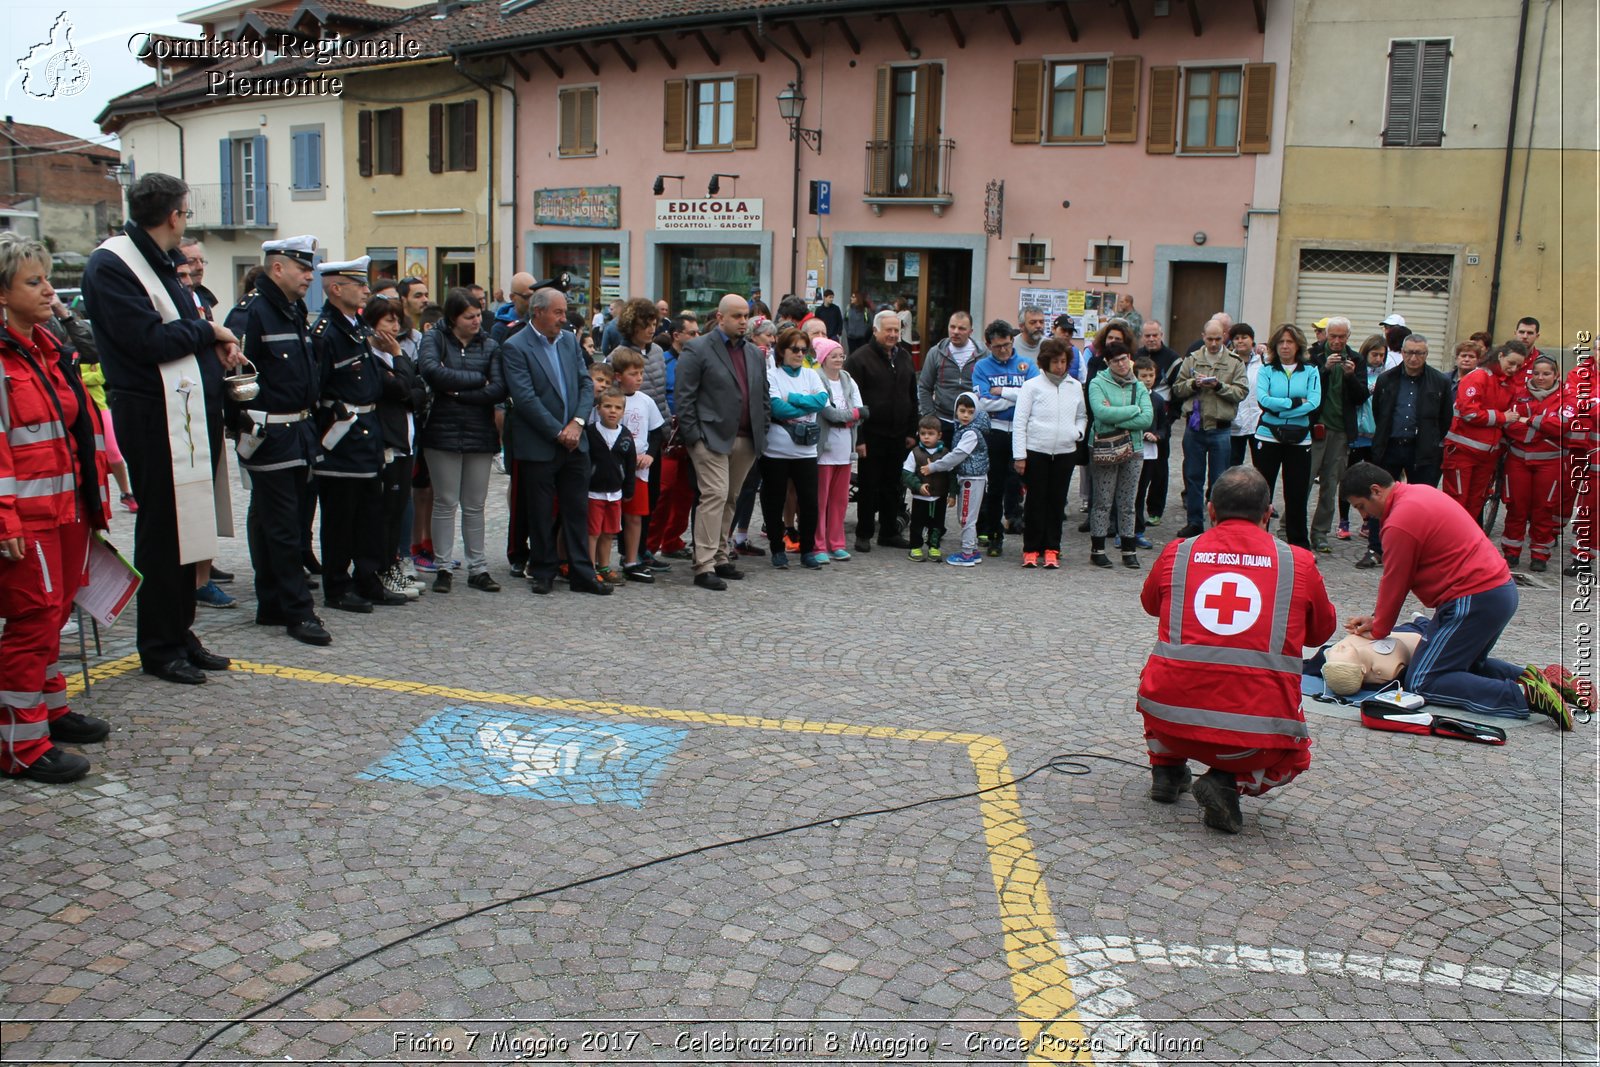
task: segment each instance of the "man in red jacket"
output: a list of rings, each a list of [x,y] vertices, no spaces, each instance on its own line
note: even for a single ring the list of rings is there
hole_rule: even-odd
[[[1386,553],[1375,612],[1350,619],[1345,628],[1352,634],[1379,639],[1388,637],[1409,592],[1436,613],[1406,672],[1406,688],[1431,702],[1489,715],[1527,718],[1532,711],[1549,717],[1569,731],[1574,717],[1559,687],[1569,685],[1559,666],[1523,669],[1488,655],[1517,609],[1518,593],[1506,562],[1474,520],[1461,506],[1441,491],[1419,484],[1397,484],[1388,472],[1372,463],[1359,463],[1347,471],[1340,490],[1363,517],[1380,523]]]
[[[1170,542],[1151,570],[1140,598],[1145,611],[1159,620],[1158,642],[1142,673],[1138,697],[1152,769],[1151,800],[1170,804],[1191,784],[1208,826],[1232,834],[1243,828],[1238,794],[1257,795],[1287,783],[1310,766],[1310,740],[1301,705],[1302,647],[1323,643],[1337,628],[1337,617],[1311,552],[1276,541],[1267,531],[1271,502],[1270,486],[1252,466],[1227,469],[1214,484],[1208,509],[1213,527],[1195,538]],[[1186,763],[1194,758],[1211,769],[1193,781]]]

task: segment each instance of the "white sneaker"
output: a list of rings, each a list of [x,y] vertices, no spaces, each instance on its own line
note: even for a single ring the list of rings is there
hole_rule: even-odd
[[[60,637],[72,637],[77,636],[80,628],[75,616],[68,618],[66,622],[61,628],[60,633]]]

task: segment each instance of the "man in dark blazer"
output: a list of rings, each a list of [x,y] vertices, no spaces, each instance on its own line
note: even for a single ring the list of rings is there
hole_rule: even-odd
[[[502,349],[504,373],[513,403],[509,416],[515,421],[512,458],[517,464],[519,481],[525,485],[531,553],[525,570],[533,593],[549,594],[557,571],[556,528],[552,513],[557,504],[569,562],[570,589],[607,596],[613,591],[599,581],[588,553],[588,489],[591,471],[585,428],[595,404],[593,379],[587,374],[575,336],[562,330],[568,309],[565,295],[555,288],[538,289],[529,300],[529,327],[512,334]]]
[[[719,303],[717,323],[711,330],[687,344],[678,360],[674,395],[679,432],[693,464],[700,494],[693,519],[695,584],[709,590],[726,590],[726,581],[742,579],[743,574],[729,557],[728,544],[737,499],[750,468],[764,452],[769,419],[766,363],[756,346],[744,343],[750,304],[737,294],[727,294]]]

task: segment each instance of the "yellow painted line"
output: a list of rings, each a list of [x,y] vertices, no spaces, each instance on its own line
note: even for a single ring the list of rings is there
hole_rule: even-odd
[[[1022,1037],[1030,1043],[1029,1063],[1094,1062],[1078,1013],[1041,866],[1030,838],[1015,786],[1005,746],[999,739],[982,734],[739,715],[505,693],[235,660],[233,671],[296,681],[552,711],[571,711],[702,725],[872,739],[890,739],[964,746],[981,789],[997,787],[979,798],[988,856],[997,894],[1005,949]],[[95,681],[138,669],[136,654],[91,670]]]
[[[140,666],[138,654],[130,654],[119,659],[96,665],[92,665],[89,670],[90,685],[138,670]],[[77,665],[75,660],[62,660],[62,673],[67,679],[67,694],[74,696],[82,694],[84,690],[83,674],[81,670],[68,671],[68,664]]]

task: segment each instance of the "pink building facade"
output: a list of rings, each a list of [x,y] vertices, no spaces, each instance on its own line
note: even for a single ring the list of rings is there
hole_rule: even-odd
[[[977,322],[1014,317],[1025,301],[1090,320],[1113,295],[1131,294],[1143,316],[1168,322],[1175,346],[1219,308],[1238,317],[1270,307],[1290,9],[1287,3],[1200,4],[1133,0],[1125,4],[875,5],[869,9],[771,4],[713,17],[685,16],[537,36],[467,50],[509,56],[517,72],[514,119],[518,269],[573,275],[571,302],[591,309],[617,296],[644,296],[703,312],[724,292],[757,293],[773,308],[785,293],[863,292],[874,305],[906,299],[923,342],[940,338],[950,311],[969,310]],[[827,182],[825,214],[811,214],[812,181]],[[804,98],[797,121],[784,118],[791,89]]]

